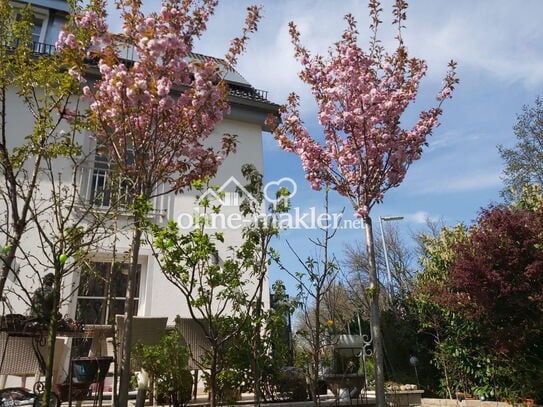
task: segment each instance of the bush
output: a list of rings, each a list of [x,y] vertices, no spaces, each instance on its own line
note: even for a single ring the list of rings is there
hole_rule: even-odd
[[[136,344],[133,354],[135,362],[148,373],[151,381],[155,383],[158,394],[166,399],[172,406],[177,407],[184,405],[191,399],[191,395],[193,383],[193,378],[188,366],[189,353],[183,342],[181,335],[177,330],[173,330],[162,338],[157,345],[148,345]]]
[[[280,371],[278,375],[275,378],[275,391],[274,397],[276,400],[289,401],[294,401],[294,402],[307,400],[308,396],[306,378],[302,370],[292,367],[286,367]]]

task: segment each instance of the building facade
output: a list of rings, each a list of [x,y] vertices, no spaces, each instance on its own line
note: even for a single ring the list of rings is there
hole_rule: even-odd
[[[88,261],[80,267],[92,268],[92,273],[75,273],[64,283],[66,301],[61,306],[61,313],[88,324],[109,324],[116,313],[123,314],[127,277],[128,257],[124,257],[130,250],[130,236],[129,219],[121,214],[118,218],[119,228],[94,247]],[[263,151],[262,140],[266,118],[271,114],[276,114],[278,106],[268,101],[266,92],[256,89],[234,70],[227,70],[225,78],[229,87],[228,101],[231,109],[207,141],[212,145],[219,144],[223,134],[235,134],[238,142],[236,152],[225,159],[212,183],[224,189],[226,199],[222,202],[225,213],[238,210],[235,189],[243,179],[240,168],[244,164],[251,164],[263,172]],[[154,316],[167,317],[171,325],[176,317],[189,318],[188,310],[178,289],[165,278],[148,245],[143,245],[140,251],[136,301],[137,316]],[[82,201],[91,202],[94,207],[107,209],[111,198],[107,180],[111,173],[106,159],[90,153],[96,147],[95,140],[87,134],[78,134],[78,141],[88,157],[78,171],[76,181]],[[32,4],[35,11],[33,35],[33,49],[36,55],[54,53],[54,45],[70,11],[67,1],[59,0],[33,0]],[[28,255],[36,250],[34,268],[39,268],[40,258],[39,249],[42,244],[35,233],[26,233],[20,248],[25,256],[18,255],[18,267],[15,275],[9,276],[6,286],[3,312],[26,314],[28,310],[28,301],[16,294],[17,287],[24,286],[29,293],[40,284],[35,273],[25,271],[25,263],[32,261]],[[152,221],[162,225],[169,221],[188,222],[195,209],[196,193],[189,190],[180,194],[168,193],[157,197],[153,202]],[[6,99],[7,135],[30,134],[33,124],[31,118],[16,93],[8,89]],[[224,224],[225,243],[217,255],[220,260],[227,246],[236,246],[242,242],[241,229]],[[69,160],[59,160],[58,165],[61,182],[71,183]],[[43,180],[40,186],[40,194],[36,199],[48,199],[47,189],[55,187],[47,180]],[[114,296],[114,308],[106,309],[106,298],[112,292]],[[108,288],[104,282],[111,271],[114,275]],[[21,7],[28,2],[22,1],[13,1],[14,8]],[[17,145],[17,139],[13,137],[9,140],[13,147]],[[46,275],[49,270],[44,266],[39,277]],[[192,59],[204,58],[200,55],[192,54]],[[264,307],[270,307],[266,295]],[[7,208],[0,205],[7,218]]]

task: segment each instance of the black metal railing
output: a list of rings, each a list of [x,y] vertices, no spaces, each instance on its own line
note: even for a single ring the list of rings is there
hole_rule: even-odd
[[[39,42],[32,42],[31,50],[34,54],[45,55],[50,55],[55,53],[56,49],[55,45],[48,44]],[[3,42],[2,46],[12,51],[19,47],[20,42],[18,41],[7,43]]]
[[[244,87],[237,85],[229,85],[229,93],[231,96],[235,96],[249,99],[259,101],[267,101],[268,92],[263,90],[257,89],[250,87]]]
[[[268,102],[268,91],[257,89],[250,86],[245,86],[234,84],[229,84],[229,92],[230,96],[233,96],[247,99],[262,102]],[[55,45],[38,42],[32,42],[32,52],[39,55],[50,55],[55,53],[56,49]],[[9,47],[15,48],[18,44],[14,44]],[[132,61],[124,61],[129,65]],[[88,61],[91,62],[98,62],[96,61]]]
[[[33,42],[32,45],[32,51],[37,54],[48,55],[50,55],[56,52],[56,48],[55,45],[38,42]]]

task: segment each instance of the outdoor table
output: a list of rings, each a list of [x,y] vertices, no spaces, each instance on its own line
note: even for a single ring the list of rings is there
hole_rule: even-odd
[[[91,338],[91,344],[88,356],[90,357],[95,356],[103,356],[107,354],[106,347],[106,338],[113,337],[114,333],[114,329],[112,325],[87,324],[83,326],[83,338]]]

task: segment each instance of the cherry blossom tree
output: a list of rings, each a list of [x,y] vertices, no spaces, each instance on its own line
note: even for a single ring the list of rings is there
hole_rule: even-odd
[[[192,55],[193,40],[204,32],[208,21],[218,3],[218,0],[162,0],[160,11],[145,15],[141,9],[142,0],[116,0],[115,5],[120,11],[123,33],[115,36],[109,32],[105,12],[107,0],[92,0],[86,7],[78,6],[75,11],[72,25],[60,34],[57,47],[66,57],[72,75],[81,80],[83,93],[90,103],[90,114],[95,126],[94,137],[107,151],[110,164],[128,192],[129,210],[132,216],[131,259],[125,305],[126,332],[131,332],[139,252],[153,198],[159,194],[170,192],[181,192],[190,186],[193,181],[214,175],[224,157],[235,149],[235,137],[226,135],[219,146],[209,146],[205,141],[228,109],[226,84],[220,74],[232,66],[220,66],[215,59],[196,60]],[[259,17],[259,7],[249,7],[241,37],[233,40],[225,59],[234,65],[238,55],[244,50],[249,34],[255,30]],[[122,346],[121,376],[119,390],[119,406],[126,406],[129,383],[131,337],[125,334]],[[95,82],[87,82],[89,61],[96,63],[99,73]],[[129,62],[124,55],[134,55]]]
[[[275,129],[275,136],[283,150],[298,154],[312,188],[317,190],[328,184],[341,195],[349,199],[357,215],[364,222],[369,261],[372,336],[376,362],[376,389],[378,406],[384,406],[384,380],[382,342],[379,318],[379,283],[376,269],[370,212],[375,204],[382,202],[385,192],[400,185],[409,166],[420,158],[428,137],[438,124],[442,102],[451,96],[455,83],[455,62],[451,61],[442,87],[437,96],[437,106],[421,112],[413,127],[404,128],[401,119],[404,112],[417,95],[419,84],[428,67],[423,60],[410,57],[402,39],[402,31],[408,5],[402,0],[396,0],[393,6],[393,23],[397,28],[397,47],[391,54],[385,50],[378,37],[382,9],[379,0],[369,0],[372,33],[367,51],[358,46],[358,33],[355,18],[349,14],[345,16],[347,26],[340,39],[329,49],[328,56],[314,55],[302,45],[297,27],[292,21],[289,26],[296,59],[304,66],[298,76],[310,86],[318,107],[318,120],[324,131],[324,137],[311,136],[300,116],[298,95],[292,93],[281,110],[281,121]]]

